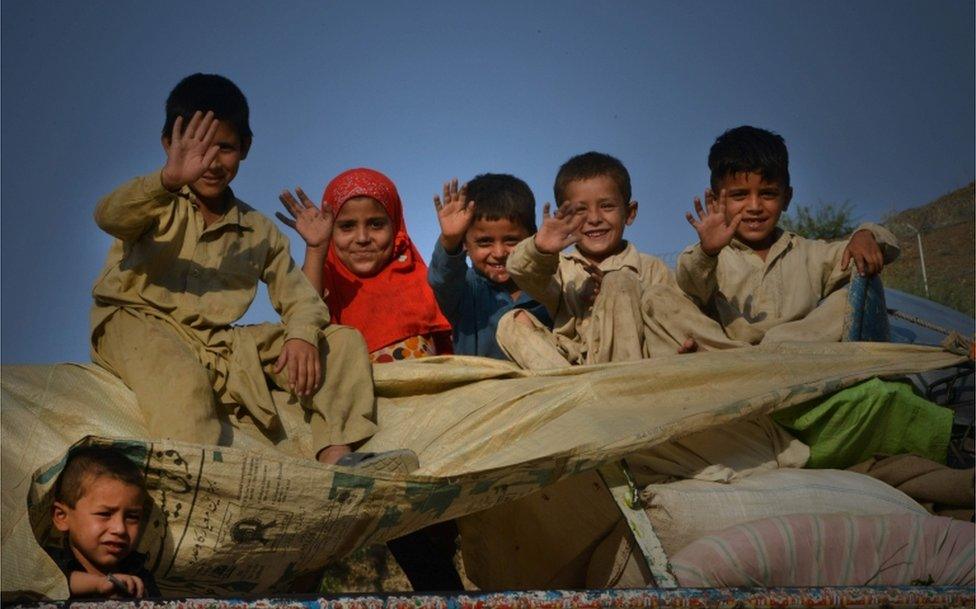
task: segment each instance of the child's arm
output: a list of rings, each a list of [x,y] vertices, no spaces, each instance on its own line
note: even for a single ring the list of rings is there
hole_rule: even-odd
[[[83,597],[97,596],[102,597],[119,597],[117,596],[140,598],[145,597],[145,587],[142,579],[136,576],[124,574],[97,575],[81,571],[72,571],[69,575],[69,589],[72,596]]]
[[[884,265],[883,255],[879,246],[873,235],[869,231],[861,230],[854,233],[844,249],[840,267],[844,270],[848,269],[852,260],[855,264],[858,272],[862,276],[872,276],[879,273]]]
[[[546,203],[543,208],[543,223],[535,236],[526,239],[519,243],[509,256],[506,265],[510,275],[518,286],[547,309],[553,317],[559,309],[563,286],[557,275],[559,264],[559,251],[579,240],[579,230],[585,220],[585,214],[580,214],[567,202],[550,216],[550,204]]]
[[[275,368],[276,372],[288,368],[289,389],[299,396],[312,395],[321,381],[321,364],[319,354],[319,333],[329,322],[328,308],[306,278],[296,267],[289,253],[288,242],[284,235],[269,222],[268,228],[270,247],[261,278],[267,284],[269,296],[285,327],[285,343]]]
[[[321,210],[313,204],[301,188],[296,188],[298,200],[286,189],[278,198],[293,217],[289,218],[280,212],[275,213],[277,218],[296,231],[306,243],[306,250],[302,271],[318,294],[325,298],[325,292],[323,278],[325,260],[331,240],[334,218],[331,208],[326,205]]]
[[[456,321],[458,308],[466,285],[465,278],[468,268],[465,262],[465,254],[461,247],[466,232],[474,218],[474,201],[467,201],[466,185],[462,185],[459,190],[456,178],[449,182],[445,182],[443,188],[443,202],[439,196],[434,196],[434,204],[441,230],[440,237],[435,245],[428,270],[428,282],[431,286],[440,309],[452,324]]]
[[[816,256],[812,260],[821,260],[822,298],[847,284],[851,272],[850,265],[854,263],[859,274],[863,276],[871,276],[880,273],[885,265],[894,261],[900,255],[896,237],[881,225],[865,223],[856,228],[848,242],[832,242],[816,241],[810,242],[825,249],[825,252]]]
[[[176,117],[171,137],[166,140],[167,162],[159,173],[132,180],[101,200],[94,211],[97,225],[113,236],[124,241],[133,241],[147,231],[175,200],[173,193],[202,176],[217,154],[218,147],[212,144],[218,125],[211,111],[206,114],[197,111],[183,130],[183,117]]]
[[[896,239],[893,234],[878,224],[864,223],[855,230],[847,244],[840,265],[842,269],[847,269],[853,260],[861,276],[871,276],[880,273],[883,269],[884,265],[892,262],[897,258],[900,252]]]
[[[730,243],[743,216],[739,213],[729,221],[726,217],[726,192],[722,190],[717,201],[711,191],[707,190],[705,194],[705,207],[697,196],[693,203],[698,220],[689,211],[685,217],[699,235],[699,243],[687,249],[679,256],[676,272],[676,279],[680,288],[695,301],[699,307],[704,307],[711,299],[717,289],[716,269],[718,260],[718,254]]]

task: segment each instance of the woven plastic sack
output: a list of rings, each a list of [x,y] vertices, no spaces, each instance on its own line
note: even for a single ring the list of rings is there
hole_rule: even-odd
[[[671,558],[672,569],[681,586],[692,587],[789,586],[944,585],[973,586],[976,581],[976,526],[948,518],[907,514],[856,516],[848,514],[808,514],[774,517],[738,525],[696,540]]]

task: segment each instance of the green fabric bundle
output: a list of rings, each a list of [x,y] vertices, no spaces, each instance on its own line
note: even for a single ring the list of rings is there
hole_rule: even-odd
[[[807,467],[844,469],[870,458],[876,454],[894,455],[911,453],[945,464],[954,412],[915,395],[907,383],[888,382],[875,378],[839,392],[826,399],[791,407],[772,414],[773,419],[810,447],[810,458]]]

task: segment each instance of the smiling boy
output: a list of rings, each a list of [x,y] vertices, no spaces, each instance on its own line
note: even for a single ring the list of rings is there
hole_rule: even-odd
[[[376,430],[371,371],[361,336],[351,328],[329,325],[329,311],[290,257],[288,242],[272,222],[236,197],[230,187],[253,142],[246,97],[234,83],[218,74],[194,74],[180,81],[169,95],[161,142],[167,158],[162,169],[129,181],[100,201],[95,212],[96,224],[115,238],[103,270],[93,289],[92,360],[123,380],[133,391],[152,438],[167,437],[204,444],[230,443],[236,429],[249,424],[277,443],[286,437],[278,406],[301,409],[311,434],[297,434],[302,453],[330,464],[352,451],[350,445],[369,437]],[[252,303],[259,282],[263,282],[282,323],[234,326]],[[291,396],[274,398],[272,391],[287,392]]]
[[[56,482],[52,519],[54,527],[64,535],[64,546],[53,551],[53,557],[67,579],[72,597],[102,596],[107,597],[159,597],[154,577],[144,566],[145,556],[135,552],[145,522],[147,499],[144,479],[139,468],[122,453],[109,447],[90,446],[71,450],[64,469]]]
[[[552,325],[544,307],[518,287],[511,278],[506,267],[508,256],[518,243],[535,232],[535,198],[525,182],[511,175],[488,173],[479,175],[459,188],[457,179],[443,184],[443,197],[434,197],[441,233],[435,246],[428,271],[428,279],[442,312],[452,324],[454,353],[505,359],[505,355],[496,343],[496,330],[499,319],[514,308],[528,310],[546,325]],[[471,261],[471,269],[465,263],[466,255]]]
[[[859,226],[848,241],[832,242],[807,239],[776,226],[792,198],[788,162],[788,152],[783,138],[773,132],[745,125],[719,135],[710,151],[708,162],[711,173],[711,189],[705,193],[705,203],[694,199],[695,215],[685,215],[698,234],[699,242],[683,251],[677,263],[677,284],[706,312],[720,322],[730,337],[750,343],[790,341],[837,341],[841,339],[851,261],[861,275],[875,275],[898,256],[897,239],[883,227],[868,223]]]
[[[707,348],[736,346],[678,290],[671,272],[660,259],[639,252],[624,237],[624,231],[636,218],[638,203],[631,199],[630,175],[620,161],[606,153],[590,152],[570,158],[558,171],[553,191],[560,206],[552,216],[548,204],[544,205],[544,222],[535,236],[522,241],[508,257],[507,269],[517,285],[544,305],[555,322],[551,333],[528,312],[516,311],[505,315],[499,322],[498,341],[505,353],[524,368],[546,368],[580,364],[635,360],[693,350],[700,346]],[[575,249],[563,255],[559,252],[575,243]]]

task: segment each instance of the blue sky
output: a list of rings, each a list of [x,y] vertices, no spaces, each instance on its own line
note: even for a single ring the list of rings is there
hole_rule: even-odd
[[[407,225],[420,250],[428,254],[438,233],[430,199],[444,179],[490,171],[514,173],[530,183],[541,209],[559,165],[574,154],[593,149],[612,153],[629,166],[639,218],[626,234],[643,252],[666,253],[679,250],[695,238],[683,215],[707,184],[706,152],[716,136],[729,127],[750,123],[780,132],[789,145],[796,204],[850,201],[862,221],[921,204],[974,179],[974,151],[974,4],[968,1],[858,2],[300,2],[91,2],[4,2],[0,11],[0,229],[0,314],[3,364],[87,360],[90,292],[111,241],[91,221],[95,201],[129,178],[159,169],[165,159],[159,142],[165,96],[179,78],[197,71],[222,73],[240,84],[251,104],[254,145],[234,184],[236,194],[269,215],[277,211],[279,190],[300,185],[316,199],[330,178],[345,169],[366,164],[393,178],[405,203]],[[276,318],[262,291],[244,321]],[[295,237],[292,252],[300,263],[302,250]]]

